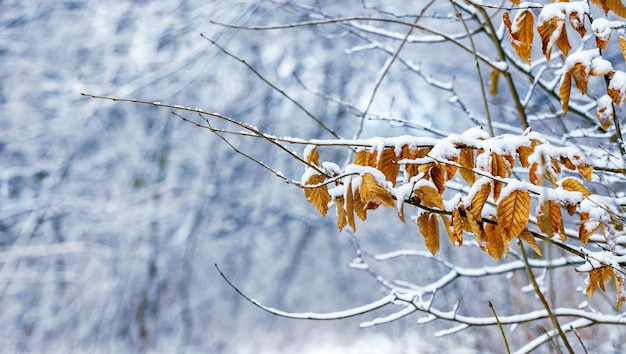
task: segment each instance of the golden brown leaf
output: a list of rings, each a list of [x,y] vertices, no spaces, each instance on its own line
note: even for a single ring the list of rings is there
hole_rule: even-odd
[[[582,63],[578,62],[569,70],[571,77],[574,81],[578,89],[583,95],[586,94],[588,82],[589,72],[589,68]]]
[[[537,255],[541,256],[542,254],[540,247],[539,247],[535,238],[531,232],[526,228],[525,228],[519,236],[522,240],[522,241],[526,242],[529,246]]]
[[[397,177],[399,172],[400,166],[397,162],[398,160],[393,147],[385,147],[382,151],[378,160],[377,169],[382,172],[385,176],[385,178],[389,181],[395,186]]]
[[[460,208],[454,208],[452,211],[452,226],[456,239],[462,239],[463,235],[463,231],[472,232],[467,221],[466,217],[461,215],[461,208],[464,215],[467,215],[463,206],[458,207]]]
[[[623,18],[626,18],[626,8],[622,2],[621,0],[605,0],[605,2],[608,8],[614,12],[614,13]]]
[[[369,156],[371,153],[366,150],[360,150],[356,152],[354,163],[356,165],[364,166],[368,166]]]
[[[577,204],[571,203],[566,203],[568,202],[564,203],[566,209],[569,215],[572,216],[576,213],[577,208]]]
[[[491,155],[491,173],[493,176],[502,177],[506,177],[510,175],[510,170],[507,166],[506,162],[502,156],[496,153],[492,152]]]
[[[469,198],[471,198],[471,204],[467,207],[467,211],[477,220],[482,220],[482,215],[481,217],[483,207],[489,196],[491,192],[491,186],[489,183],[485,183],[478,189],[472,189],[476,192],[472,195],[468,195]]]
[[[423,205],[428,207],[435,208],[443,209],[443,200],[437,189],[426,185],[423,185],[414,191],[414,195],[418,197]]]
[[[352,186],[352,182],[350,181],[346,189],[345,196],[345,210],[348,224],[353,230],[356,234],[356,227],[354,215],[354,200]]]
[[[568,157],[562,156],[560,158],[560,163],[566,168],[570,170],[576,170],[576,167]]]
[[[396,204],[390,191],[385,188],[378,183],[373,175],[369,173],[365,173],[362,177],[362,182],[359,188],[359,191],[362,202],[366,204],[372,202],[374,202],[387,207],[395,208]]]
[[[313,148],[310,152],[308,156],[306,157],[307,163],[317,165],[319,165],[319,157],[320,157],[319,153],[316,148]]]
[[[362,201],[360,194],[360,190],[358,189],[354,191],[353,200],[354,207],[354,211],[359,218],[363,221],[367,219],[366,207],[366,203]]]
[[[484,240],[486,245],[486,249],[487,253],[495,259],[500,260],[505,250],[505,241],[503,240],[501,232],[499,226],[489,223],[485,226],[484,235]]]
[[[445,181],[449,181],[449,180],[453,179],[458,169],[459,168],[455,165],[451,163],[443,163],[440,165],[445,171]],[[448,161],[459,164],[459,159],[457,156],[453,156],[448,158]]]
[[[501,200],[497,206],[496,211],[498,226],[502,234],[503,241],[508,244],[511,240],[519,235],[525,228],[530,215],[530,195],[528,191],[523,189],[516,189]]]
[[[463,238],[462,231],[459,236],[455,231],[452,225],[451,221],[446,215],[440,214],[439,214],[450,239],[453,245],[455,244],[459,246],[462,246],[463,242]]]
[[[562,83],[561,83],[559,95],[562,103],[563,116],[567,115],[570,97],[571,91],[571,75],[569,71],[563,75]]]
[[[439,250],[440,246],[439,233],[439,229],[437,220],[436,215],[429,213],[422,213],[417,219],[417,223],[419,227],[421,233],[425,239],[425,243],[431,254],[435,255]]]
[[[614,113],[613,104],[609,96],[608,101],[603,98],[608,96],[604,96],[597,101],[596,116],[602,128],[606,131],[614,124]]]
[[[522,167],[527,168],[529,167],[528,158],[534,151],[534,147],[524,146],[519,146],[517,150],[519,160]]]
[[[594,269],[589,272],[589,280],[585,292],[590,299],[598,288],[605,292],[607,292],[605,288],[604,283],[610,279],[614,276],[614,271],[612,267],[605,266],[600,268]]]
[[[531,165],[529,172],[529,180],[532,184],[536,185],[540,185],[542,183],[545,176],[545,169],[540,169],[539,163],[535,162]],[[540,172],[539,174],[537,173]]]
[[[579,238],[582,243],[586,244],[591,236],[600,228],[600,222],[590,220],[590,216],[588,212],[581,212],[581,219],[579,229]]]
[[[574,177],[567,177],[560,181],[560,184],[564,190],[575,192],[579,192],[583,194],[584,197],[591,195],[590,191],[589,191],[579,179]]]
[[[518,11],[514,19],[514,23],[512,24],[507,12],[503,13],[503,21],[508,31],[512,46],[521,59],[530,64],[532,49],[532,44],[534,32],[534,17],[531,11],[527,9]]]
[[[468,148],[462,148],[459,154],[460,164],[463,168],[460,169],[460,173],[463,179],[470,185],[474,183],[476,179],[476,174],[471,170],[475,167],[474,160],[474,149]]]
[[[340,232],[348,223],[347,218],[347,213],[345,207],[345,200],[344,196],[340,196],[333,199],[337,209],[337,226]]]
[[[433,164],[429,171],[429,174],[431,178],[431,180],[435,185],[439,193],[442,194],[445,190],[445,184],[444,173],[440,165],[441,164],[436,163],[434,164]]]
[[[600,6],[603,10],[605,14],[605,16],[608,14],[609,8],[607,4],[607,0],[591,0],[591,2],[598,6]]]
[[[480,244],[483,239],[483,234],[484,232],[482,218],[480,219],[476,219],[471,213],[467,212],[466,211],[466,216],[467,224],[469,225],[470,231],[474,236],[478,242]]]
[[[568,41],[566,30],[564,25],[565,23],[564,18],[552,17],[537,27],[542,43],[542,51],[548,61],[550,60],[551,51],[555,43],[566,56],[571,48]]]
[[[586,31],[584,23],[584,17],[585,13],[584,12],[580,13],[576,11],[572,11],[569,16],[570,23],[571,25],[579,34],[582,38],[586,33]]]
[[[626,38],[622,36],[619,36],[619,41],[622,54],[625,61],[626,61]]]
[[[563,243],[567,239],[565,234],[561,210],[560,203],[552,200],[545,200],[539,207],[537,213],[537,223],[541,231],[547,234],[551,238],[557,231],[559,234]]]
[[[511,4],[512,3],[516,5],[519,5],[520,4],[520,0],[511,0]]]
[[[305,197],[310,203],[314,205],[319,212],[324,216],[326,216],[328,209],[328,205],[331,199],[328,189],[327,185],[323,185],[316,188],[304,188]],[[317,174],[313,174],[305,184],[308,185],[314,185],[322,183],[325,181],[325,176]]]
[[[593,173],[593,166],[591,166],[587,164],[578,164],[577,167],[579,174],[588,181],[591,181]]]

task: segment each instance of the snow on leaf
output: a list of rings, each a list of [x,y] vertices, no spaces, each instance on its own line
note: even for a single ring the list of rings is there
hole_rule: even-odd
[[[378,183],[373,175],[369,173],[365,173],[362,177],[362,181],[359,188],[360,196],[362,200],[365,204],[372,202],[391,208],[395,208],[396,204],[390,191],[385,188]]]
[[[578,192],[582,193],[585,197],[590,195],[591,193],[589,191],[579,179],[574,177],[566,177],[559,182],[559,185],[565,190],[573,192]]]
[[[601,126],[605,131],[609,129],[613,124],[614,115],[613,104],[612,100],[609,95],[604,95],[597,100],[596,116]]]
[[[427,207],[443,209],[443,200],[437,189],[435,187],[427,185],[420,185],[413,193],[420,201],[420,203]]]
[[[507,28],[512,45],[519,57],[530,65],[530,59],[531,59],[533,35],[534,31],[534,17],[532,13],[528,8],[517,12],[517,13],[512,24],[507,11],[503,15],[503,20],[506,28]]]
[[[580,215],[581,221],[580,219],[579,234],[579,238],[582,243],[586,244],[591,236],[598,230],[600,226],[600,222],[594,218],[591,218],[590,213],[586,211],[582,211]]]
[[[621,109],[622,108],[626,99],[626,73],[622,71],[617,70],[613,75],[609,82],[608,93],[611,98],[615,104],[619,104]]]
[[[307,163],[317,165],[319,166],[319,157],[320,157],[319,153],[315,147],[314,145],[309,145],[305,150],[304,154],[305,160],[306,158]]]
[[[609,42],[611,34],[611,28],[607,19],[603,18],[599,18],[594,20],[591,26],[595,37],[596,45],[599,49],[604,50]]]
[[[496,210],[498,226],[502,234],[503,240],[508,244],[511,240],[519,235],[525,228],[530,216],[530,195],[528,191],[524,189],[516,183],[511,183],[506,187],[505,195],[498,204]]]
[[[555,44],[566,56],[571,48],[571,47],[568,41],[566,32],[564,15],[561,12],[559,16],[552,17],[546,21],[540,23],[537,28],[539,34],[542,42],[542,51],[549,62],[552,49]],[[546,5],[542,11],[542,12],[550,6]]]

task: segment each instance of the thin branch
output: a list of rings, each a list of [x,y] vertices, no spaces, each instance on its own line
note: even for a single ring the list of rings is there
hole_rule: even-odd
[[[329,313],[315,313],[311,312],[301,313],[290,313],[266,306],[256,300],[251,298],[246,295],[226,277],[217,264],[214,265],[221,277],[226,281],[228,285],[247,301],[264,311],[280,317],[305,320],[318,320],[322,321],[327,320],[337,320],[344,319],[361,315],[380,309],[394,302],[395,296],[393,293],[369,304],[348,310]]]
[[[244,60],[236,56],[228,51],[223,47],[213,40],[207,37],[203,34],[200,36],[205,39],[214,45],[218,48],[224,53],[228,56],[242,63],[253,73],[266,84],[279,93],[295,105],[310,118],[315,121],[318,125],[331,134],[334,138],[340,139],[340,136],[330,128],[323,123],[320,119],[316,117],[301,104],[294,99],[268,80],[262,75],[250,64]]]
[[[505,344],[506,350],[507,353],[510,354],[510,350],[508,342],[503,328],[502,325],[499,320],[497,314],[493,305],[491,301],[489,301],[488,304],[493,313],[497,323],[500,330]]]
[[[554,327],[558,332],[565,346],[571,354],[575,354],[564,332],[559,323],[557,318],[552,311],[549,304],[546,299],[538,285],[534,275],[528,263],[528,258],[524,247],[522,243],[521,239],[518,239],[518,244],[521,250],[521,253],[525,262],[528,277],[536,293],[544,307]]]

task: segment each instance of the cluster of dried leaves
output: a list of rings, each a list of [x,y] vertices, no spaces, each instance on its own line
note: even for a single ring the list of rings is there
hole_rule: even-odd
[[[354,162],[342,171],[325,169],[315,148],[305,158],[318,172],[307,174],[305,193],[307,199],[325,216],[330,206],[335,205],[339,231],[348,226],[356,231],[355,215],[365,222],[368,211],[382,206],[396,209],[400,220],[405,221],[404,204],[418,208],[415,219],[427,247],[434,256],[440,249],[440,224],[453,244],[462,245],[464,233],[472,234],[485,252],[497,259],[508,254],[510,242],[519,237],[541,256],[541,250],[528,226],[532,222],[547,237],[558,235],[564,244],[568,239],[565,228],[563,209],[572,217],[578,214],[578,240],[585,245],[593,234],[600,232],[608,241],[622,225],[609,205],[604,205],[595,198],[589,207],[591,194],[582,180],[571,175],[560,179],[562,169],[576,172],[586,180],[592,180],[593,166],[581,153],[551,145],[528,135],[511,140],[517,142],[504,148],[489,148],[498,144],[484,144],[488,140],[506,138],[479,139],[476,144],[469,144],[463,139],[452,142],[454,149],[445,154],[433,153],[436,145],[406,144],[362,149],[357,152]],[[586,94],[589,76],[601,76],[606,79],[607,94],[598,99],[597,115],[600,126],[606,130],[613,126],[614,104],[622,106],[626,100],[626,73],[616,70],[600,54],[608,44],[611,30],[618,32],[622,53],[626,59],[626,36],[622,28],[600,18],[593,27],[597,48],[574,53],[565,60],[560,94],[564,115],[568,112],[572,79],[582,95]],[[586,34],[585,22],[592,20],[587,1],[571,2],[564,1],[548,4],[541,8],[536,27],[546,59],[550,60],[555,45],[566,57],[572,48],[568,38],[566,22],[582,37]],[[513,47],[521,59],[530,64],[535,27],[535,9],[513,0],[519,6],[512,21],[507,11],[502,15]],[[604,283],[613,277],[618,290],[618,307],[625,299],[619,295],[624,285],[624,277],[611,266],[600,262],[599,266],[590,270],[586,292],[590,297],[598,289],[605,290]],[[447,185],[457,174],[470,187],[466,195],[455,194],[448,200],[443,200]],[[619,0],[592,0],[606,12],[611,11],[626,18],[626,8]],[[524,173],[512,175],[513,167]],[[519,175],[526,176],[527,181],[519,181]],[[538,202],[531,208],[532,198]]]

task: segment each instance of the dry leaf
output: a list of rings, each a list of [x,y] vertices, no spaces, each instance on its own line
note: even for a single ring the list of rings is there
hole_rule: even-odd
[[[356,234],[356,227],[354,215],[354,205],[352,185],[351,179],[346,188],[345,197],[345,210],[348,224],[353,230]]]
[[[526,228],[525,228],[519,236],[522,240],[522,241],[526,242],[529,246],[537,255],[541,256],[542,254],[540,247],[539,247],[535,238],[531,232]]]
[[[565,190],[575,192],[581,192],[585,197],[591,195],[590,191],[589,191],[579,179],[574,177],[567,177],[560,181],[560,183],[561,187]]]
[[[547,234],[551,238],[555,233],[559,233],[562,242],[565,242],[567,238],[565,234],[561,210],[560,203],[552,200],[544,200],[538,208],[536,213],[537,223],[541,231]]]
[[[589,272],[589,280],[585,292],[590,299],[598,288],[605,292],[607,292],[605,288],[604,283],[610,279],[614,276],[614,271],[612,267],[605,266],[600,268],[594,269]]]
[[[571,48],[568,42],[564,18],[553,17],[538,26],[537,29],[542,42],[542,51],[548,61],[550,60],[551,51],[554,45],[556,44],[566,56]],[[547,5],[544,10],[548,8]]]
[[[518,11],[512,24],[507,11],[503,15],[503,21],[508,31],[512,46],[520,58],[529,64],[530,64],[532,49],[532,44],[534,33],[534,16],[530,10],[527,9]]]
[[[450,239],[453,245],[455,244],[459,246],[462,246],[463,242],[463,236],[461,231],[460,235],[456,233],[452,225],[452,223],[450,219],[445,215],[441,214],[439,214]]]
[[[377,169],[382,172],[385,176],[385,178],[389,181],[395,186],[397,177],[399,173],[400,165],[396,162],[400,160],[396,156],[394,147],[385,147],[382,151],[378,160]]]
[[[439,251],[440,246],[439,233],[439,229],[437,220],[436,215],[429,213],[422,213],[417,219],[417,223],[420,229],[420,233],[424,236],[426,245],[433,256]]]
[[[495,259],[500,260],[505,250],[505,243],[502,237],[499,226],[489,223],[485,226],[484,235],[484,240],[486,244],[486,249],[487,253]]]
[[[431,181],[434,183],[440,195],[441,194],[445,191],[445,184],[444,173],[442,169],[438,163],[434,163],[430,169],[429,174],[431,178]]]
[[[534,162],[531,166],[529,172],[529,180],[532,184],[536,185],[540,185],[542,183],[545,176],[545,170],[544,168],[540,168],[540,165],[536,162]]]
[[[613,124],[614,115],[613,102],[609,95],[604,95],[597,100],[596,115],[601,126],[605,131],[609,129]]]
[[[364,222],[367,218],[367,211],[366,207],[367,207],[366,203],[362,200],[360,193],[360,189],[356,189],[353,195],[353,199],[354,211],[359,218]]]
[[[585,12],[580,13],[576,11],[572,11],[569,16],[570,24],[579,34],[582,38],[586,33],[586,28],[585,30],[584,20]]]
[[[378,183],[373,175],[369,173],[365,173],[362,177],[362,182],[359,188],[359,191],[362,202],[366,204],[372,202],[388,207],[395,208],[396,206],[395,201],[390,191],[385,188]],[[370,207],[369,209],[375,209]]]
[[[593,173],[593,166],[591,166],[587,164],[578,164],[577,167],[579,174],[583,177],[588,181],[591,181]]]
[[[564,73],[561,84],[559,94],[562,104],[563,116],[567,115],[570,97],[571,91],[571,75],[569,71]]]
[[[476,175],[472,171],[475,166],[474,161],[474,149],[468,148],[462,148],[459,154],[460,164],[463,168],[460,169],[460,173],[463,179],[470,185],[474,183],[476,179]]]
[[[501,200],[497,206],[496,211],[498,226],[502,234],[503,241],[508,244],[511,240],[519,235],[525,228],[530,215],[530,193],[526,190],[520,189],[516,189]]]
[[[479,189],[475,189],[476,192],[472,195],[467,196],[471,199],[471,204],[467,207],[467,211],[477,220],[482,220],[482,215],[481,217],[483,207],[489,196],[491,192],[491,187],[489,183],[484,183]]]
[[[316,148],[312,148],[314,149],[311,149],[308,155],[307,157],[306,155],[306,160],[308,164],[313,164],[319,166],[319,157],[320,157],[319,153]]]
[[[340,196],[333,199],[337,209],[337,226],[340,232],[348,223],[347,218],[347,213],[345,207],[345,200],[344,196]]]
[[[579,229],[579,239],[583,244],[587,244],[589,239],[600,227],[600,223],[594,220],[594,221],[590,220],[590,216],[588,212],[581,212],[581,219]]]
[[[328,209],[328,205],[331,199],[328,189],[327,185],[323,185],[316,188],[304,188],[305,197],[310,203],[314,205],[319,212],[324,216],[326,216]],[[325,181],[325,176],[318,174],[313,174],[305,184],[308,185],[314,185],[322,183]]]
[[[433,208],[438,208],[443,210],[443,200],[437,189],[426,185],[422,185],[417,189],[413,191],[414,195],[418,197],[422,205]]]
[[[614,13],[623,18],[626,18],[626,8],[621,0],[591,0],[591,2],[601,7],[604,11],[605,15],[607,15],[609,10],[613,11]]]
[[[534,147],[524,146],[519,146],[517,149],[518,156],[520,163],[521,167],[527,168],[529,167],[528,158],[534,151]]]

